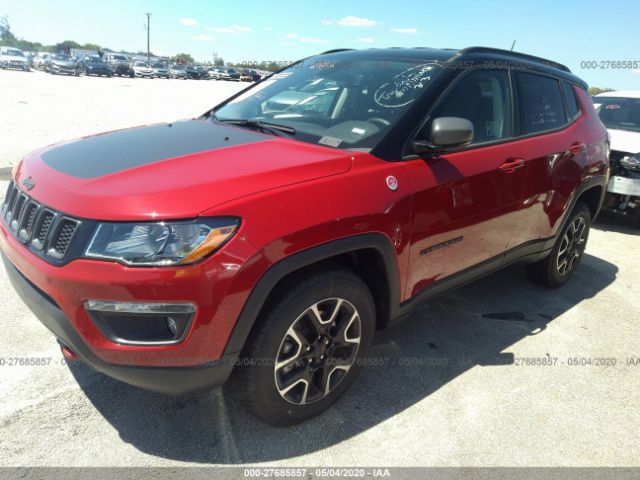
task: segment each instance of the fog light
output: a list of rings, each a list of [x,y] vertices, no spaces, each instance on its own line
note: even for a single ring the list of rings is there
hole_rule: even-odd
[[[196,311],[195,305],[188,303],[155,303],[115,302],[91,300],[85,302],[84,306],[90,317],[105,336],[115,343],[134,345],[164,345],[180,343],[184,339],[188,331],[188,327]]]
[[[175,335],[177,332],[178,328],[178,324],[176,320],[172,317],[167,317],[167,325],[170,331]]]

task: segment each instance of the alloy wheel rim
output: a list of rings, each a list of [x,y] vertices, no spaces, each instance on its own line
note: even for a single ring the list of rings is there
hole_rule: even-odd
[[[557,257],[556,265],[558,273],[563,276],[571,272],[577,263],[577,261],[582,255],[585,249],[586,227],[586,222],[584,218],[579,215],[571,224],[563,236]]]
[[[285,334],[277,351],[274,368],[274,378],[277,391],[283,399],[292,404],[304,405],[316,402],[329,395],[345,377],[355,362],[360,344],[362,329],[360,315],[353,304],[342,298],[328,298],[311,305],[294,321]]]

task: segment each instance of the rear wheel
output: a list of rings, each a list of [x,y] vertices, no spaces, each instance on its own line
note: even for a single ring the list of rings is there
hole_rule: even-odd
[[[358,276],[347,270],[337,267],[330,270],[317,272],[300,278],[271,302],[273,306],[263,313],[248,341],[230,385],[255,416],[273,425],[291,425],[320,414],[335,402],[347,389],[354,380],[359,369],[358,360],[366,355],[372,340],[375,324],[374,303],[369,289]]]
[[[553,288],[558,287],[565,283],[574,273],[581,260],[587,244],[591,223],[591,215],[588,206],[580,203],[574,210],[567,224],[563,229],[550,253],[546,258],[528,266],[528,270],[531,277],[536,282]]]

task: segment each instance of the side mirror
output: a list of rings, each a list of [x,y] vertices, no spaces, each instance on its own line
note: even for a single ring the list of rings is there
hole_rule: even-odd
[[[456,117],[438,117],[432,121],[430,137],[432,141],[422,140],[417,140],[412,143],[413,150],[416,154],[437,153],[441,153],[450,148],[460,147],[470,144],[473,139],[474,132],[472,123],[467,119]]]
[[[439,147],[455,147],[468,145],[472,142],[474,134],[473,124],[469,120],[458,117],[440,117],[433,120],[431,128],[431,141],[434,146]]]

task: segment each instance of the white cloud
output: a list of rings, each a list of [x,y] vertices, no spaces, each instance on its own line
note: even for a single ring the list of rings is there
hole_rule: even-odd
[[[332,43],[327,39],[320,38],[314,37],[299,37],[297,40],[302,43],[319,44],[327,44]]]
[[[411,27],[407,27],[409,28],[390,28],[389,30],[392,32],[403,34],[407,34],[414,35],[418,33],[418,32],[417,28]]]
[[[193,27],[197,25],[198,23],[195,19],[189,18],[182,18],[178,21],[183,25]]]
[[[638,75],[640,75],[640,69],[636,69],[632,70],[632,73]]]
[[[314,37],[305,37],[301,36],[297,33],[289,33],[283,36],[283,37],[288,45],[292,45],[291,41],[296,41],[301,43],[325,45],[331,43],[330,40],[322,38]]]
[[[334,25],[345,27],[371,27],[375,26],[380,23],[377,21],[362,17],[350,16],[346,16],[336,20],[323,20],[322,24],[327,26]]]
[[[210,42],[214,40],[214,37],[210,36],[211,35],[200,34],[199,35],[195,35],[191,37],[193,41],[194,40],[199,41]]]
[[[234,25],[229,27],[208,27],[207,30],[218,33],[222,33],[238,35],[238,34],[252,32],[253,30],[252,28],[247,26]]]
[[[371,44],[375,42],[375,40],[371,37],[360,37],[362,38],[358,38],[356,41],[360,43],[364,43]]]

